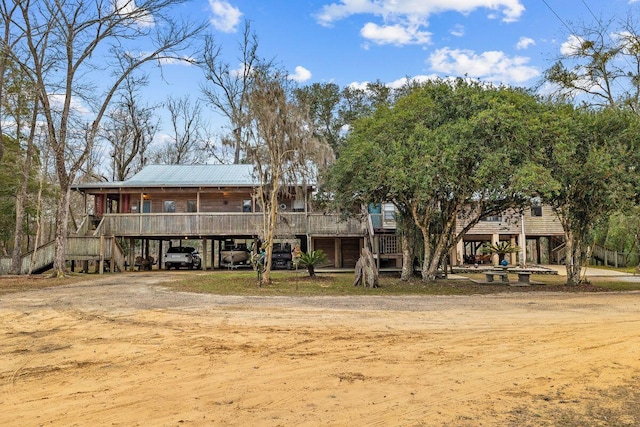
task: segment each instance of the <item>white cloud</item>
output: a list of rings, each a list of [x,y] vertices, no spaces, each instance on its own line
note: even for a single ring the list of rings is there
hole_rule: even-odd
[[[242,14],[238,8],[234,7],[229,3],[225,1],[213,0],[209,0],[209,4],[213,15],[210,20],[210,23],[218,30],[227,33],[235,32],[240,21]]]
[[[401,78],[386,84],[389,87],[395,89],[401,88],[410,82],[416,82],[421,83],[429,81],[434,81],[440,78],[437,74],[432,74],[430,75],[420,75],[408,78],[406,77]]]
[[[289,75],[289,78],[297,82],[301,83],[306,81],[310,79],[312,75],[310,71],[305,68],[301,66],[296,66],[295,69],[295,73],[291,75]]]
[[[428,1],[420,0],[339,0],[339,2],[325,5],[317,16],[318,22],[324,25],[330,25],[334,22],[358,14],[368,14],[382,17],[386,19],[392,19],[400,17],[407,19],[416,18],[420,20],[428,18],[433,14],[452,11],[467,14],[477,9],[484,8],[492,11],[501,13],[503,21],[510,22],[518,20],[526,8],[519,0],[432,0]]]
[[[584,39],[580,37],[574,35],[570,35],[564,43],[562,43],[560,50],[562,55],[569,56],[576,54],[581,49],[583,42],[584,44]]]
[[[450,34],[456,37],[461,37],[465,35],[465,30],[464,26],[457,24],[459,25],[455,25],[450,31]]]
[[[380,45],[389,44],[399,45],[414,44],[424,44],[430,42],[431,33],[420,31],[418,26],[387,25],[381,26],[374,23],[367,23],[360,31],[361,35],[366,39]]]
[[[519,50],[523,50],[528,48],[531,46],[535,45],[535,40],[531,38],[527,37],[521,37],[517,43],[516,45],[516,49]]]
[[[64,105],[65,97],[63,94],[49,94],[48,97],[50,102],[51,108],[55,111],[62,111]],[[82,115],[88,115],[92,113],[88,108],[75,98],[72,97],[70,104],[71,111]]]
[[[133,20],[136,25],[140,27],[153,27],[155,23],[153,16],[147,11],[136,6],[135,0],[115,0],[114,2],[115,12],[122,17],[127,17]]]
[[[540,75],[540,71],[534,67],[527,65],[530,59],[526,57],[517,56],[511,57],[500,51],[489,51],[478,54],[473,51],[444,48],[436,50],[427,60],[434,71],[452,76],[466,76],[496,83],[513,84],[520,84]]]
[[[487,18],[502,17],[503,22],[512,22],[518,20],[525,9],[520,0],[362,0],[338,0],[337,2],[323,6],[316,18],[321,25],[330,26],[336,21],[356,15],[371,15],[379,18],[380,22],[376,23],[370,22],[364,25],[360,32],[363,37],[377,44],[393,44],[397,45],[412,44],[427,44],[431,42],[431,34],[423,29],[429,26],[428,19],[435,14],[447,12],[454,12],[466,14],[478,9],[487,9],[491,12]],[[463,28],[459,27],[452,31],[452,35],[459,36],[464,34]]]

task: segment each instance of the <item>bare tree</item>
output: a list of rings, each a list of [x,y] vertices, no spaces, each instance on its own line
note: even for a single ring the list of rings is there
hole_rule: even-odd
[[[11,49],[18,41],[20,36],[16,35],[11,32],[13,16],[17,8],[17,4],[14,2],[7,2],[3,1],[1,7],[0,5],[2,15],[1,19],[4,30],[0,42],[0,101],[5,98],[4,90],[5,91],[6,70],[11,61],[10,54]],[[4,143],[2,138],[3,132],[3,119],[4,115],[2,103],[0,103],[0,159],[1,161],[4,153]]]
[[[251,113],[251,137],[245,149],[255,168],[260,185],[258,195],[263,214],[263,239],[265,246],[265,270],[261,277],[261,285],[270,283],[271,260],[278,219],[279,198],[288,195],[292,189],[312,182],[317,172],[317,164],[323,164],[322,158],[331,155],[331,147],[323,141],[315,138],[313,122],[309,117],[308,108],[296,100],[291,82],[287,78],[287,73],[268,66],[255,68],[254,80],[248,100]]]
[[[167,164],[193,164],[204,163],[206,159],[204,148],[207,144],[209,134],[207,121],[203,118],[203,108],[200,100],[192,101],[189,95],[177,98],[169,97],[165,105],[169,113],[171,133],[161,150],[156,153],[156,161]]]
[[[30,179],[32,175],[32,164],[35,153],[34,141],[36,136],[38,117],[40,109],[37,97],[32,90],[32,82],[22,74],[20,69],[11,67],[12,72],[9,81],[5,80],[6,85],[5,92],[2,102],[15,127],[15,138],[24,154],[21,160],[21,172],[19,178],[19,184],[15,197],[15,218],[14,241],[10,272],[14,274],[20,274],[21,259],[24,231],[25,213],[28,200],[28,190]]]
[[[179,21],[174,8],[186,0],[142,0],[137,4],[132,0],[21,0],[2,2],[17,8],[18,13],[8,17],[4,8],[2,19],[11,21],[14,37],[21,39],[9,53],[11,59],[30,75],[41,104],[47,131],[47,139],[53,156],[60,193],[57,210],[54,269],[56,276],[65,274],[65,251],[68,226],[70,187],[91,150],[100,128],[100,124],[114,95],[126,77],[144,65],[153,61],[158,62],[164,59],[182,59],[189,42],[205,28],[205,24],[192,24]],[[88,123],[83,132],[73,133],[80,122]],[[82,108],[91,109],[83,113]]]
[[[637,24],[630,15],[624,22],[598,20],[590,25],[584,25],[578,33],[570,34],[563,46],[560,58],[545,73],[546,80],[554,84],[557,94],[564,98],[578,99],[596,107],[629,108],[640,115],[640,35]]]
[[[257,37],[251,30],[249,21],[245,21],[243,39],[239,46],[239,52],[238,63],[235,68],[222,60],[222,50],[212,37],[206,38],[203,54],[202,65],[205,75],[206,83],[200,87],[206,98],[215,109],[228,119],[230,128],[228,135],[222,138],[222,143],[233,146],[233,163],[238,165],[242,160],[242,149],[247,143],[249,136],[249,107],[248,94],[250,90],[254,73],[254,69],[260,61],[257,55],[258,43]]]
[[[111,181],[122,181],[141,170],[147,161],[147,151],[157,129],[157,120],[154,115],[155,106],[143,105],[140,101],[140,88],[148,85],[148,77],[137,78],[132,73],[124,80],[119,99],[114,108],[108,114],[102,133],[109,146],[109,156],[112,160],[111,167]]]

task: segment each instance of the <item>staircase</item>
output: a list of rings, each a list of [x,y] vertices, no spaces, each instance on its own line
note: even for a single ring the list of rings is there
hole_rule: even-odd
[[[65,259],[68,261],[97,261],[101,263],[100,272],[104,271],[105,260],[114,270],[124,271],[125,254],[122,248],[114,237],[97,236],[71,236],[67,238]],[[55,241],[51,241],[23,255],[21,259],[20,275],[34,274],[38,274],[48,270],[53,266],[55,251]],[[0,274],[9,274],[11,263],[11,258],[0,259]]]

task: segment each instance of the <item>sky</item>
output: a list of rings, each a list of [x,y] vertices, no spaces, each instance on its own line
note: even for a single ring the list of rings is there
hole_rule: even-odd
[[[405,78],[466,76],[488,82],[536,88],[541,82],[544,71],[557,59],[572,34],[585,24],[594,25],[613,19],[625,20],[630,11],[640,18],[640,0],[273,0],[190,0],[183,6],[193,18],[206,18],[213,35],[230,65],[235,66],[236,58],[245,20],[249,21],[259,41],[258,53],[261,57],[272,59],[287,70],[300,85],[332,82],[342,87],[376,81],[399,86]],[[158,94],[198,93],[201,75],[195,66],[172,65],[165,68],[163,86],[153,86]]]
[[[259,54],[282,64],[301,85],[316,82],[333,82],[341,86],[378,80],[390,84],[408,76],[467,76],[487,81],[523,86],[534,86],[559,54],[572,29],[577,30],[583,24],[614,17],[625,19],[629,11],[640,9],[640,0],[336,0],[332,1],[306,0],[194,0],[187,3],[193,14],[208,16],[212,32],[227,54],[235,56],[245,20],[249,20],[259,40]]]

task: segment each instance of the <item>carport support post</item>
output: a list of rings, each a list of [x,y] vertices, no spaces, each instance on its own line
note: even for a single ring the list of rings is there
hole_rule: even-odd
[[[202,256],[202,260],[201,261],[202,263],[201,268],[206,271],[209,257],[208,252],[208,240],[209,239],[205,238],[202,241],[202,245],[203,247],[201,252]]]
[[[159,239],[158,250],[158,256],[157,261],[158,259],[158,269],[162,269],[163,267],[162,261],[163,249],[163,240],[161,239]]]
[[[491,240],[491,244],[494,246],[498,244],[499,242],[499,234],[492,234]],[[492,258],[492,263],[494,266],[498,265],[499,261],[499,258],[498,254],[493,254],[491,258]]]
[[[130,271],[134,271],[134,260],[135,242],[134,238],[129,238],[129,244],[128,263]]]

